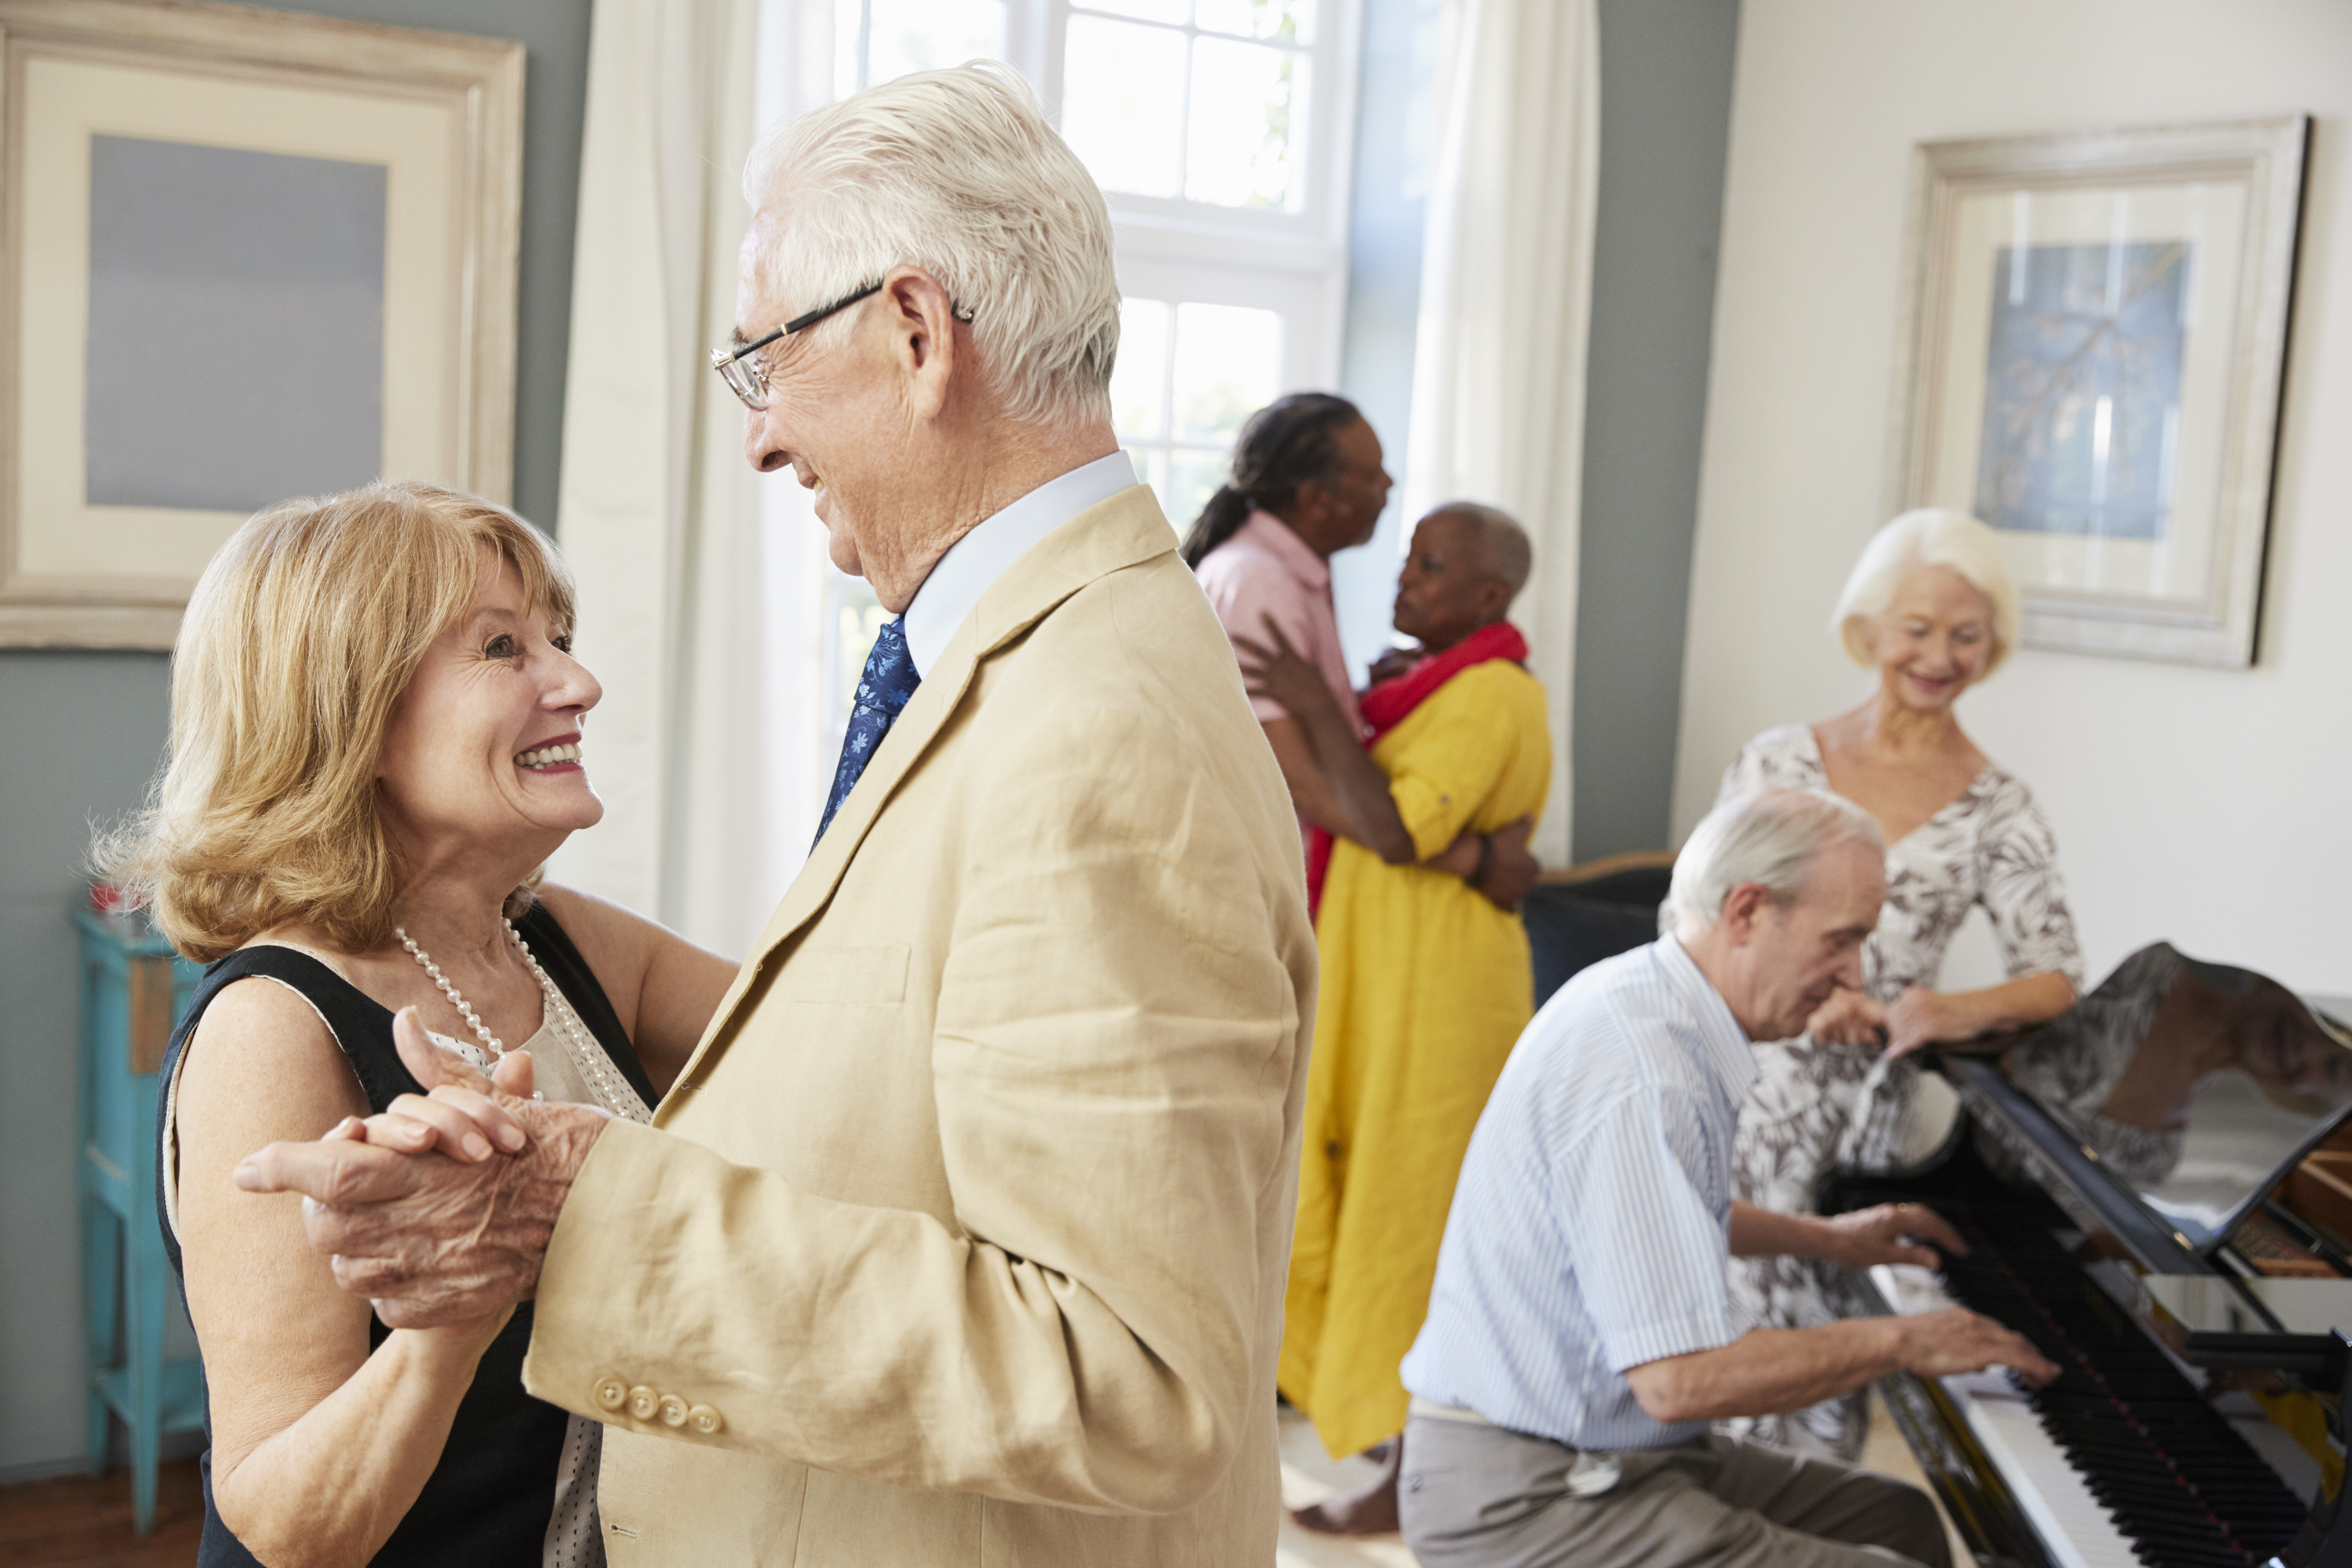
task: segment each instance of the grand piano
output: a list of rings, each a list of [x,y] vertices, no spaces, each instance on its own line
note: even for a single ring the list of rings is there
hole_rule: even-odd
[[[2135,955],[2066,1014],[2034,1030],[1952,1049],[1933,1063],[1958,1092],[1961,1111],[1939,1155],[1902,1175],[1834,1174],[1818,1195],[1824,1213],[1892,1201],[1927,1203],[1949,1220],[1972,1248],[1937,1270],[1885,1268],[1845,1277],[1848,1312],[1922,1312],[1957,1301],[2017,1328],[2063,1371],[2051,1386],[2031,1391],[2004,1371],[1943,1380],[1900,1375],[1880,1385],[1891,1413],[1950,1516],[1984,1568],[2352,1568],[2352,1508],[2340,1507],[2352,1396],[2352,1036],[2344,1005],[2303,999],[2252,971],[2191,959],[2161,944]]]

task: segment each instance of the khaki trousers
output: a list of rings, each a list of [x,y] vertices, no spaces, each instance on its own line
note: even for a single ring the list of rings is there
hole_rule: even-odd
[[[1408,1423],[1400,1493],[1402,1531],[1423,1568],[1950,1568],[1946,1533],[1934,1502],[1916,1488],[1839,1462],[1718,1436],[1664,1448],[1622,1452],[1620,1479],[1611,1491],[1591,1499],[1570,1496],[1566,1482],[1575,1451],[1557,1443],[1488,1426],[1416,1416]]]

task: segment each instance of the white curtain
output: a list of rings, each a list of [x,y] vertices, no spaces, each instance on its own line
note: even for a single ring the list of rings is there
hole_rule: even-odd
[[[596,0],[593,15],[572,300],[558,536],[580,584],[578,653],[605,693],[585,727],[584,760],[607,815],[555,857],[550,875],[658,918],[730,956],[746,950],[803,857],[819,801],[824,571],[821,538],[790,477],[756,476],[742,458],[742,409],[708,366],[707,353],[733,326],[737,251],[748,217],[738,179],[759,122],[789,110],[791,38],[761,39],[759,0]]]
[[[1599,132],[1599,71],[1596,0],[1449,0],[1440,61],[1407,465],[1408,517],[1444,499],[1470,499],[1506,507],[1528,527],[1535,543],[1535,575],[1514,612],[1532,643],[1531,667],[1547,686],[1555,753],[1550,796],[1534,848],[1548,865],[1568,863],[1570,841],[1570,716],[1577,594],[1581,453]]]

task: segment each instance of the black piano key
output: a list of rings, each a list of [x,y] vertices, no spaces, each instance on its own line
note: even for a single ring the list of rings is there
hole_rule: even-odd
[[[2155,1568],[2256,1568],[2290,1540],[2308,1517],[2306,1507],[2096,1282],[2039,1225],[2000,1228],[1997,1238],[1963,1206],[1935,1202],[1972,1246],[1971,1255],[1946,1260],[1945,1281],[1955,1299],[2012,1327],[2063,1370],[2049,1386],[2024,1391],[2031,1408],[2074,1462],[2141,1561]]]

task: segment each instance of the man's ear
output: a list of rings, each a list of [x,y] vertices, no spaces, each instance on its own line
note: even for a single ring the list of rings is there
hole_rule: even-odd
[[[906,387],[911,413],[920,419],[936,419],[947,404],[958,363],[953,300],[945,287],[929,274],[912,267],[900,266],[886,276],[882,293],[893,338],[893,351]]]
[[[1756,925],[1770,901],[1769,891],[1760,883],[1749,882],[1738,884],[1725,898],[1721,912],[1722,925],[1736,946],[1743,946],[1752,939]]]

